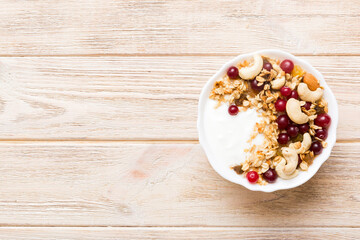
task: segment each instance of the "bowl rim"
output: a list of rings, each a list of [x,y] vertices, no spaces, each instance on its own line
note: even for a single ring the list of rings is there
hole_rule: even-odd
[[[333,147],[336,141],[336,131],[338,123],[338,105],[335,96],[327,84],[322,74],[307,61],[282,50],[272,49],[265,49],[249,53],[241,54],[226,63],[207,81],[203,87],[199,97],[197,127],[200,144],[204,150],[208,160],[213,169],[221,176],[227,180],[236,184],[243,186],[248,189],[254,191],[271,192],[279,190],[294,188],[303,184],[313,177],[323,164],[330,156]],[[331,114],[332,122],[330,128],[332,128],[332,135],[329,135],[326,141],[328,145],[321,154],[316,157],[317,162],[317,166],[313,169],[313,173],[302,178],[296,177],[297,181],[285,186],[279,186],[275,183],[264,186],[257,184],[251,184],[246,181],[245,183],[238,181],[236,181],[218,169],[215,164],[215,158],[210,153],[209,147],[206,140],[204,131],[202,127],[203,117],[203,109],[208,99],[208,90],[210,86],[212,87],[215,81],[221,78],[228,68],[244,59],[250,58],[255,54],[265,55],[270,57],[273,55],[283,55],[285,58],[295,60],[300,66],[306,66],[302,68],[312,69],[310,72],[318,77],[324,90],[327,94],[333,105],[331,106],[333,113]]]

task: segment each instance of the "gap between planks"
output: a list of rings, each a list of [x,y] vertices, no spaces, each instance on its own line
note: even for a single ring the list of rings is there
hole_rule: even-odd
[[[290,239],[351,239],[358,239],[359,232],[360,228],[304,228],[299,228],[279,227],[275,228],[259,227],[248,228],[244,227],[239,227],[233,228],[223,227],[219,228],[215,227],[185,228],[162,227],[150,228],[137,227],[133,228],[123,227],[77,227],[73,228],[59,227],[35,227],[31,228],[25,227],[0,227],[0,234],[2,238],[7,239],[68,239],[136,239],[140,240],[149,239],[229,239]]]
[[[100,143],[119,143],[140,144],[199,144],[199,140],[180,140],[182,139],[176,140],[130,140],[119,140],[113,139],[115,140],[99,139],[85,139],[87,140],[81,139],[0,139],[0,143],[2,144],[7,143],[11,144],[16,143],[34,143],[32,144],[41,143],[89,143],[87,144],[95,143],[93,144]]]
[[[21,228],[25,228],[29,229],[36,228],[42,229],[51,228],[75,228],[98,229],[110,228],[127,229],[138,229],[144,230],[148,229],[165,230],[201,230],[212,229],[223,230],[230,229],[228,230],[239,229],[249,230],[252,229],[258,229],[260,228],[264,230],[289,229],[289,230],[294,229],[360,229],[359,226],[336,226],[321,225],[313,226],[309,225],[301,226],[274,227],[263,226],[261,225],[255,227],[253,226],[245,226],[241,227],[237,226],[231,226],[213,225],[209,226],[203,225],[178,225],[174,226],[168,225],[170,226],[162,225],[161,226],[155,225],[144,225],[138,226],[128,225],[130,226],[124,225],[78,225],[44,225],[28,224],[24,225],[18,224],[20,225],[14,224],[0,224],[0,230],[6,228],[14,228],[12,229]]]
[[[64,143],[85,144],[99,144],[99,143],[103,144],[112,143],[145,144],[199,144],[199,140],[142,140],[117,140],[85,139],[87,140],[79,139],[0,139],[0,144],[28,144],[49,143],[60,144]],[[336,143],[360,143],[360,139],[352,139],[350,140],[337,140]]]

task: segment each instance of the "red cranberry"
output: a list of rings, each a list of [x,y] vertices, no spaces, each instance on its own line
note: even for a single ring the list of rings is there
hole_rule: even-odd
[[[286,105],[287,101],[283,99],[278,99],[275,103],[275,107],[278,112],[282,112],[286,110]]]
[[[273,69],[272,64],[268,62],[264,62],[263,67],[265,69],[268,71],[272,71],[270,70]]]
[[[264,174],[263,172],[263,176],[266,181],[270,183],[271,183],[275,182],[277,178],[277,174],[275,170],[273,169],[268,169]]]
[[[259,176],[257,172],[253,171],[249,171],[246,176],[249,182],[252,183],[256,183],[259,178]]]
[[[318,131],[317,129],[315,136],[323,140],[324,140],[326,139],[328,135],[328,131],[325,129],[319,129]]]
[[[255,79],[253,80],[252,80],[250,84],[251,84],[252,89],[256,91],[260,91],[263,90],[264,86],[264,84],[263,84],[259,86],[258,85],[259,82]]]
[[[227,72],[227,74],[230,79],[235,79],[239,77],[239,72],[237,67],[233,66],[229,68]]]
[[[306,110],[310,110],[311,106],[311,103],[310,102],[306,102],[304,106],[303,106]]]
[[[290,96],[289,95],[288,99],[292,98],[297,99],[299,98],[299,96],[297,92],[298,91],[292,90]]]
[[[239,111],[238,107],[235,105],[230,105],[228,109],[229,114],[232,115],[237,115]]]
[[[293,62],[291,60],[287,59],[285,60],[283,60],[280,65],[280,68],[286,73],[291,73],[292,69],[293,71],[294,66]]]
[[[315,125],[319,126],[323,128],[326,128],[330,126],[331,122],[331,118],[328,114],[324,113],[323,114],[319,114],[315,120]]]
[[[286,144],[290,139],[289,135],[285,133],[280,133],[278,137],[278,143],[281,144]]]
[[[322,154],[321,153],[323,149],[322,144],[318,141],[314,141],[311,146],[310,149],[310,150],[314,152],[315,156],[316,155]]]
[[[281,129],[286,129],[290,123],[289,119],[287,115],[281,115],[277,117],[276,121],[278,125],[278,128]]]
[[[291,92],[292,92],[291,88],[287,87],[288,86],[283,86],[280,90],[282,96],[286,97],[290,96]]]
[[[299,129],[300,133],[304,134],[304,133],[308,132],[310,128],[308,123],[303,124],[299,125]]]
[[[299,132],[299,128],[298,127],[294,125],[289,125],[291,126],[288,126],[287,130],[287,134],[291,137],[295,137],[297,136]]]

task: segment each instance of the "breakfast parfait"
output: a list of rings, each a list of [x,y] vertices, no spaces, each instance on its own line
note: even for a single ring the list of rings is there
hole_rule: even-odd
[[[315,159],[327,145],[325,141],[328,134],[327,130],[331,123],[331,119],[328,113],[327,103],[323,97],[324,90],[316,78],[288,59],[276,59],[256,54],[253,58],[239,63],[235,66],[231,66],[221,80],[216,81],[211,91],[205,116],[208,135],[212,149],[216,155],[228,163],[229,167],[238,174],[246,177],[249,182],[263,185],[275,182],[278,176],[284,180],[295,178],[302,171],[306,171]]]

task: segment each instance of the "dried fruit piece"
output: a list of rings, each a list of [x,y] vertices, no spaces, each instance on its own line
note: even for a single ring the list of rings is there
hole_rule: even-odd
[[[264,85],[263,83],[259,83],[255,78],[254,80],[252,80],[250,84],[251,84],[251,88],[256,91],[260,91],[263,90],[264,86]]]
[[[287,101],[283,99],[278,99],[275,103],[275,107],[278,112],[282,112],[286,110],[286,105]]]
[[[307,110],[310,110],[311,106],[311,102],[306,102],[303,107]]]
[[[263,67],[265,69],[268,71],[272,71],[270,70],[273,69],[272,64],[268,62],[264,62]]]
[[[300,133],[304,134],[304,133],[308,132],[310,128],[308,123],[303,124],[299,125],[299,127]]]
[[[288,141],[290,141],[290,138],[288,134],[286,133],[280,133],[278,137],[278,143],[283,144],[287,144]]]
[[[279,129],[286,129],[290,123],[290,121],[287,115],[285,114],[283,115],[279,115],[276,120]]]
[[[249,171],[247,174],[247,178],[250,183],[256,183],[259,178],[259,176],[257,172],[253,171]]]
[[[231,105],[230,107],[229,105],[228,111],[230,115],[234,115],[233,116],[238,114],[239,110],[237,106],[235,105]]]
[[[280,65],[280,68],[286,73],[291,73],[294,67],[294,63],[290,60],[288,59],[286,59],[282,61]]]
[[[277,178],[277,174],[275,170],[273,169],[268,169],[264,174],[263,172],[263,176],[266,181],[270,183],[271,183],[275,182]]]
[[[317,130],[315,135],[316,137],[321,139],[324,140],[326,139],[328,135],[328,131],[325,129],[321,129]]]
[[[323,114],[319,114],[315,120],[315,124],[318,126],[325,128],[328,128],[330,126],[331,122],[331,118],[328,114],[324,113]]]
[[[228,69],[227,74],[230,79],[235,79],[239,77],[239,75],[238,68],[234,66],[232,66]]]
[[[299,65],[295,65],[294,68],[291,73],[293,77],[299,76],[303,76],[305,72]]]
[[[318,141],[314,141],[312,144],[310,150],[311,148],[311,152],[312,150],[316,156],[317,155],[321,154],[321,153],[323,149],[323,148],[322,144]]]
[[[299,97],[298,92],[294,90],[292,90],[289,97],[288,98],[288,99],[295,98],[293,99],[298,99]]]
[[[280,90],[282,96],[286,97],[290,96],[292,92],[291,88],[287,87],[288,86],[283,86]]]
[[[299,132],[299,128],[295,125],[290,125],[289,127],[288,125],[287,132],[290,137],[295,137],[297,136]]]

